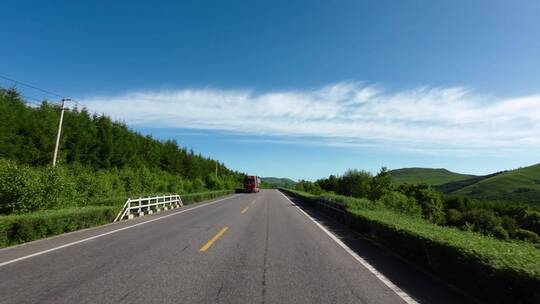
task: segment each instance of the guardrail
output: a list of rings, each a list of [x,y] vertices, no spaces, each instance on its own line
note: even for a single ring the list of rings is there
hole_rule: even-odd
[[[134,199],[128,198],[126,202],[116,217],[114,223],[123,219],[131,219],[135,217],[135,215],[140,216],[147,214],[151,214],[154,212],[158,212],[162,210],[166,210],[176,208],[183,206],[182,198],[177,194],[172,195],[167,195],[163,196],[149,197]]]
[[[332,217],[338,220],[346,220],[347,216],[346,205],[342,203],[336,201],[329,197],[322,197],[310,201],[314,204],[311,206],[319,210],[319,211],[327,216]],[[286,189],[281,188],[280,191],[284,192],[287,194],[295,196],[293,192],[290,192]]]
[[[335,201],[328,198],[321,198],[315,201],[315,207],[328,216],[334,217],[335,218],[339,220],[345,220],[346,216],[346,207],[345,205]]]

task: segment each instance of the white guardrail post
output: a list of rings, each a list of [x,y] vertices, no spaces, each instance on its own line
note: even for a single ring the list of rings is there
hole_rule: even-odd
[[[128,216],[128,220],[129,219],[133,218],[133,214],[131,212],[131,199],[128,199],[128,209],[126,211]]]
[[[182,207],[183,203],[180,195],[176,194],[170,195],[164,195],[153,197],[149,197],[134,199],[128,198],[127,200],[118,214],[115,219],[114,222],[120,221],[124,219],[131,219],[135,217],[135,215],[139,216],[143,216],[146,214],[152,214],[155,212]]]

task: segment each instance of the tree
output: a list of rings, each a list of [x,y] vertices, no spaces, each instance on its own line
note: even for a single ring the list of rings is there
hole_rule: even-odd
[[[501,218],[496,215],[492,210],[480,209],[473,209],[463,213],[462,220],[463,222],[473,224],[473,230],[487,235],[494,235],[500,237],[502,234],[501,229],[505,230],[502,226],[502,222]]]
[[[185,182],[189,187],[203,191],[206,179],[209,185],[218,188],[239,186],[242,174],[231,170],[215,160],[207,158],[181,147],[174,140],[160,141],[133,131],[121,122],[115,122],[105,115],[90,114],[86,109],[74,109],[65,113],[59,153],[59,165],[69,165],[69,170],[74,171],[94,170],[96,174],[102,170],[127,169],[121,174],[115,171],[116,182],[123,185],[117,187],[122,189],[121,194],[126,191],[139,194],[145,189],[155,191],[166,188],[182,188],[185,180],[177,181],[181,177],[193,180],[200,178],[195,182]],[[60,110],[58,105],[44,102],[38,107],[27,106],[15,89],[0,89],[0,158],[14,161],[18,164],[29,165],[37,168],[50,165],[54,148]],[[144,167],[150,171],[141,171],[149,180],[143,180],[134,172]],[[219,167],[219,179],[209,180],[208,175],[214,175],[216,163]],[[181,187],[172,185],[171,176]],[[148,182],[145,186],[140,183]]]
[[[399,186],[399,191],[410,197],[414,198],[422,207],[422,213],[424,218],[429,220],[434,223],[439,224],[443,223],[444,221],[443,202],[441,194],[434,190],[427,184],[423,183],[414,185],[405,183]]]
[[[370,184],[371,174],[366,171],[352,170],[348,170],[340,179],[338,183],[338,192],[339,194],[351,196],[359,198],[367,198],[370,190]]]
[[[320,188],[328,192],[337,192],[338,190],[338,185],[339,181],[337,177],[334,175],[330,175],[328,178],[324,179],[320,179],[316,181]]]
[[[373,201],[375,201],[379,199],[386,194],[391,192],[393,187],[392,184],[392,178],[386,167],[382,167],[378,174],[370,180],[369,187],[369,193],[368,198]]]
[[[408,197],[400,192],[394,191],[388,191],[383,194],[378,201],[382,203],[385,207],[398,212],[401,213],[417,217],[420,217],[422,214],[422,208],[416,202],[413,198]]]
[[[295,189],[299,191],[301,191],[308,192],[313,194],[318,195],[322,193],[322,190],[318,184],[309,181],[301,180],[295,185]]]

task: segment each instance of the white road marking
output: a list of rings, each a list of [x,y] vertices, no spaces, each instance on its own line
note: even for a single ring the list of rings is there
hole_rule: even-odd
[[[207,206],[212,205],[221,201],[233,198],[239,195],[235,195],[233,196],[224,198],[214,201],[197,206],[187,209],[176,212],[153,219],[135,224],[133,225],[121,228],[104,233],[83,239],[62,245],[56,247],[41,251],[21,257],[15,259],[0,263],[0,267],[13,263],[24,260],[51,252],[78,244],[105,236],[136,227],[166,218],[186,212],[194,210],[203,207]]]
[[[392,282],[370,264],[351,249],[337,237],[303,210],[293,202],[285,195],[281,191],[277,191],[297,208],[301,212],[307,217],[329,236],[333,240],[355,259],[373,274],[388,287],[398,295],[404,301],[409,304],[419,304],[414,299],[401,289]]]

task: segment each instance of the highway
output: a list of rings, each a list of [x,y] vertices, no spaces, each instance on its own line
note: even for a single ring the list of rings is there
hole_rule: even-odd
[[[464,303],[470,301],[453,289],[337,224],[290,200],[277,190],[264,190],[256,194],[238,194],[212,202],[206,202],[143,217],[0,250],[0,303],[416,303]]]

